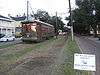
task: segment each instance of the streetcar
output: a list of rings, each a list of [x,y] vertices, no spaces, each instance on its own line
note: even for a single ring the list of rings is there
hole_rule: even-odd
[[[21,33],[22,37],[22,41],[25,42],[38,42],[51,38],[49,37],[53,37],[55,35],[54,26],[50,24],[37,20],[32,20],[34,21],[25,21],[21,22],[22,26],[22,32]]]

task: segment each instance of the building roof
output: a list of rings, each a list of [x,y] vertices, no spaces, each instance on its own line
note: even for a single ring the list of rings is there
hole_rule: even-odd
[[[10,18],[0,15],[0,20],[3,21],[12,22]]]
[[[0,18],[3,18],[10,19],[10,18],[0,15]]]
[[[16,17],[9,16],[14,20],[17,21],[22,21],[26,19],[26,16]]]
[[[1,19],[0,20],[2,21],[13,22],[11,20]]]

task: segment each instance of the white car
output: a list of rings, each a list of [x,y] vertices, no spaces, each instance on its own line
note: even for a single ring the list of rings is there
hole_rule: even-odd
[[[1,36],[0,41],[14,41],[15,40],[15,36],[10,35],[6,35],[2,37]]]

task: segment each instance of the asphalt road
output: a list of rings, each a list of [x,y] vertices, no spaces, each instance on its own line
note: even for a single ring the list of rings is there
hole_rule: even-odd
[[[5,45],[16,44],[22,42],[20,38],[16,38],[14,41],[10,41],[4,42],[0,42],[0,47],[4,46]]]
[[[95,54],[96,56],[96,71],[94,75],[100,75],[100,44],[99,40],[95,40],[91,39],[88,37],[76,36],[78,37],[75,37],[76,40],[78,44],[81,49],[82,53],[89,54]]]

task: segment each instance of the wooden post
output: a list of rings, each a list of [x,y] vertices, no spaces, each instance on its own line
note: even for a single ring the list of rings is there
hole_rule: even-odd
[[[28,15],[29,9],[28,10],[29,7],[29,1],[27,0],[27,19],[28,21],[29,13]]]
[[[70,0],[69,1],[69,6],[70,18],[71,29],[72,41],[73,41],[74,34],[73,33],[73,27],[72,16],[71,4]]]
[[[55,30],[56,34],[56,39],[58,34],[57,31],[58,33],[57,21],[57,11],[56,14],[56,24],[55,28],[56,32]]]

